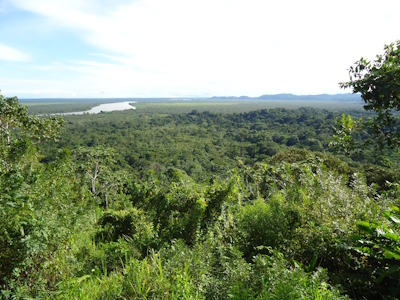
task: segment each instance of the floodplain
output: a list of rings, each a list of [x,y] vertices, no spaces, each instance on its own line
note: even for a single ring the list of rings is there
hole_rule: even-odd
[[[252,111],[260,109],[271,109],[276,108],[297,109],[303,107],[309,107],[344,112],[354,110],[362,110],[363,108],[361,101],[326,100],[257,100],[249,99],[245,100],[228,98],[223,100],[205,99],[181,99],[159,98],[132,98],[128,99],[124,98],[119,98],[110,99],[107,98],[103,99],[20,99],[21,103],[28,106],[28,110],[30,115],[61,113],[65,113],[89,110],[96,106],[106,103],[130,101],[135,102],[135,106],[138,112],[149,113],[167,114],[174,113],[188,113],[195,109],[200,112],[207,111],[215,113],[239,113]]]

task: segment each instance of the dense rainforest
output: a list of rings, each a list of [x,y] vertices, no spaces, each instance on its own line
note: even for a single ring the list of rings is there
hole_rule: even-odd
[[[0,177],[1,198],[0,281],[3,298],[117,299],[319,299],[371,298],[399,295],[397,265],[393,258],[367,255],[369,247],[373,250],[374,236],[359,230],[361,225],[369,222],[378,228],[390,228],[392,218],[396,219],[397,211],[391,206],[398,205],[399,181],[394,151],[388,148],[378,152],[367,148],[363,155],[340,159],[334,156],[328,146],[337,115],[329,111],[309,108],[294,110],[282,109],[260,110],[246,113],[218,114],[194,111],[186,114],[144,114],[134,111],[69,117],[64,120],[56,117],[44,118],[29,116],[25,107],[15,98],[2,98],[2,163]],[[58,141],[53,140],[61,132]]]
[[[41,161],[48,162],[55,159],[58,149],[67,148],[106,146],[113,148],[116,152],[117,166],[138,174],[153,170],[158,174],[170,167],[181,169],[196,180],[201,181],[213,175],[222,175],[235,166],[239,159],[249,166],[268,158],[291,147],[333,153],[334,149],[328,146],[333,134],[332,129],[341,113],[323,109],[308,108],[292,109],[275,108],[239,113],[214,113],[207,111],[200,112],[196,110],[186,113],[143,113],[139,111],[132,111],[94,115],[86,115],[65,117],[66,123],[59,142],[38,145],[44,157]],[[371,145],[362,152],[347,158],[341,155],[341,158],[357,168],[377,168],[387,173],[389,167],[397,167],[399,163],[398,153],[386,147],[378,151]],[[348,111],[356,118],[367,117],[367,114],[359,110]],[[356,138],[360,140],[369,138],[366,134],[358,134]]]
[[[385,55],[378,57],[376,64],[362,59],[352,71],[355,75],[342,85],[360,93],[366,104],[365,109],[374,113],[371,118],[358,111],[347,116],[321,109],[274,109],[235,113],[202,112],[154,114],[137,111],[106,113],[94,116],[35,117],[14,97],[0,97],[0,291],[3,299],[350,299],[400,299],[400,202],[399,168],[397,148],[400,143],[399,118],[392,111],[398,108],[400,94],[396,90],[398,79],[385,73],[398,74],[400,42],[385,47]]]

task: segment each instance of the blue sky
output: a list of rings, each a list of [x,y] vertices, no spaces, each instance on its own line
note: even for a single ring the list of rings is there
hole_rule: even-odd
[[[0,0],[0,88],[5,96],[33,97],[205,97],[217,95],[252,96],[279,93],[310,94],[348,92],[339,89],[338,82],[348,80],[347,69],[361,57],[374,58],[375,54],[382,53],[384,45],[400,39],[400,0],[363,1],[355,0],[338,1],[290,0],[273,1],[265,0],[135,0],[131,1],[77,0]]]

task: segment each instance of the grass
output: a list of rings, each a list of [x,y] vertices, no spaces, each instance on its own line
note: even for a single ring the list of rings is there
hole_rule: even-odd
[[[37,102],[35,103],[22,103],[28,106],[28,113],[32,115],[41,114],[63,113],[77,111],[83,111],[88,110],[105,102],[85,102],[81,103],[73,102],[45,102],[43,103]]]
[[[124,99],[93,99],[87,98],[89,99],[20,99],[19,103],[26,105],[28,108],[28,113],[32,115],[42,114],[63,113],[88,110],[92,108],[101,104],[113,102],[127,101]]]
[[[21,102],[23,104],[29,107],[34,106],[40,106],[49,105],[53,105],[68,104],[72,102],[25,102],[27,103]]]
[[[172,101],[167,99],[131,99],[138,102],[134,104],[138,112],[162,114],[181,113],[188,113],[194,110],[203,111],[209,111],[215,113],[240,113],[252,111],[260,109],[267,109],[280,108],[295,109],[303,107],[309,107],[325,109],[337,111],[362,110],[362,103],[339,101],[326,101],[312,100],[308,101],[300,100],[238,100],[230,99],[213,101],[209,99],[189,101],[179,100]],[[86,99],[66,101],[59,102],[52,99],[48,100],[43,99],[42,101],[39,100],[20,102],[28,106],[29,114],[40,114],[61,113],[88,110],[95,106],[105,103],[109,103],[111,99]],[[126,101],[126,99],[120,99],[117,101]]]
[[[268,109],[279,108],[296,109],[302,107],[310,107],[340,111],[349,110],[362,110],[362,106],[361,103],[338,101],[310,101],[282,100],[244,101],[221,101],[221,100],[214,102],[207,100],[202,101],[182,101],[160,102],[139,102],[134,105],[138,112],[165,114],[174,113],[188,113],[193,110],[204,111],[208,111],[216,113],[239,113],[252,111],[260,109]]]

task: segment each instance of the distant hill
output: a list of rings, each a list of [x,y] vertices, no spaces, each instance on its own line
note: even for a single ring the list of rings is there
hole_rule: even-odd
[[[257,97],[239,96],[241,97],[229,96],[215,96],[210,99],[240,99],[263,100],[309,100],[338,101],[360,101],[362,97],[358,94],[353,94],[349,93],[343,94],[331,94],[333,95],[328,94],[308,95],[297,95],[285,93],[281,94],[264,95]]]

